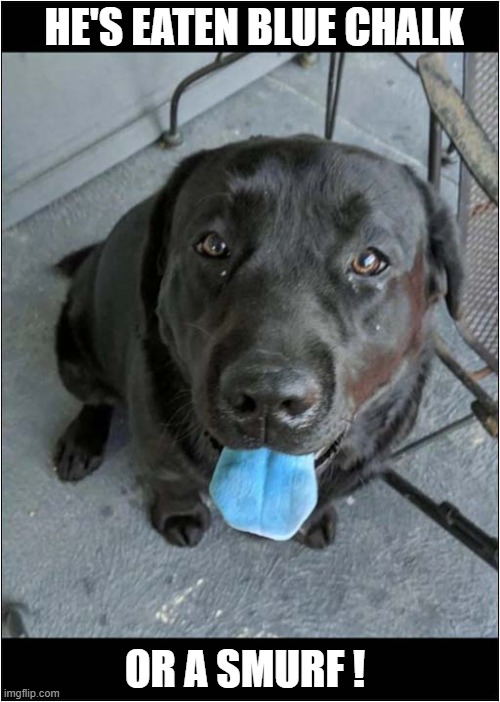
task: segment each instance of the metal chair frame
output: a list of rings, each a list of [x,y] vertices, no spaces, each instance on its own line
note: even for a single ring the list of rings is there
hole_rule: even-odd
[[[467,519],[454,505],[447,502],[437,503],[389,466],[381,476],[384,481],[491,566],[498,571],[498,540]],[[471,405],[471,412],[463,417],[440,428],[434,432],[410,443],[397,450],[391,457],[393,462],[434,442],[440,440],[443,436],[456,431],[478,420],[491,436],[498,437],[498,404],[482,387],[477,381],[478,373],[472,375],[452,356],[441,338],[436,336],[436,352],[438,357],[475,398]],[[225,56],[220,52],[213,62],[189,75],[179,83],[172,97],[170,108],[170,128],[162,137],[163,145],[171,147],[182,143],[182,135],[178,126],[178,112],[180,99],[185,90],[200,79],[245,57],[249,53],[236,53]],[[346,53],[330,53],[326,93],[324,137],[329,140],[333,138],[340,96]],[[443,129],[435,113],[430,108],[428,152],[428,180],[439,188],[443,156],[442,143]],[[419,73],[403,54],[397,53],[398,58],[413,72]],[[307,67],[314,64],[314,55],[306,54],[301,64]],[[448,154],[455,148],[451,139],[447,150]]]

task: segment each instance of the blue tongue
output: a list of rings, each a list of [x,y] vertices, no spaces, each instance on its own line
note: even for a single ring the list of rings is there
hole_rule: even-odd
[[[236,529],[249,532],[277,540],[287,540],[295,534],[317,504],[317,483],[314,468],[314,454],[296,456],[279,453],[264,448],[256,450],[232,450],[224,447],[217,465],[209,489],[211,496],[228,524]]]

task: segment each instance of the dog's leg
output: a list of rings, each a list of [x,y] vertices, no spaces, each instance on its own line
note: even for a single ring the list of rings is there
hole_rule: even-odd
[[[199,494],[195,491],[181,488],[178,482],[157,482],[155,488],[155,497],[152,509],[152,521],[155,528],[164,536],[168,543],[183,547],[192,547],[197,545],[210,525],[211,518],[209,510],[201,500]]]
[[[77,481],[85,477],[94,471],[101,465],[104,455],[105,446],[108,438],[113,409],[110,405],[100,404],[102,405],[84,405],[79,414],[67,428],[58,441],[54,455],[55,468],[60,479],[66,481]]]
[[[129,411],[129,421],[134,447],[145,474],[149,495],[152,499],[151,519],[154,527],[170,544],[182,547],[193,547],[199,543],[210,524],[210,512],[201,499],[201,494],[207,489],[207,479],[200,468],[183,446],[183,442],[178,437],[186,433],[187,427],[182,428],[174,424],[172,430],[165,409],[171,397],[185,397],[186,389],[175,386],[175,374],[166,387],[167,363],[154,357],[148,367],[145,354],[137,353],[134,359],[135,364],[130,371],[130,385],[128,390],[127,403]],[[187,416],[188,406],[182,404],[169,410],[174,415],[181,409]],[[161,369],[160,375],[156,377],[151,369]]]
[[[318,490],[318,503],[313,511],[294,538],[299,542],[311,548],[320,549],[327,547],[334,542],[336,534],[337,514],[334,503],[334,498],[349,493],[361,484],[357,471],[346,471],[331,468],[324,472],[320,479]]]
[[[330,545],[335,540],[336,532],[337,516],[334,501],[339,498],[349,494],[363,486],[372,478],[379,473],[382,465],[378,457],[372,457],[371,459],[363,462],[358,459],[350,470],[345,469],[334,463],[320,477],[318,502],[310,517],[306,520],[294,538],[301,543],[311,548],[320,549]]]

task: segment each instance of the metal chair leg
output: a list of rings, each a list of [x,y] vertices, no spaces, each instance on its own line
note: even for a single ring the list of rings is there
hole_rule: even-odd
[[[453,505],[447,502],[437,503],[390,468],[381,476],[385,482],[422,511],[497,571],[498,569],[498,540],[490,536],[469,520]]]
[[[430,112],[429,136],[428,169],[428,179],[435,187],[439,191],[441,171],[442,151],[442,128],[437,118],[432,110]]]
[[[452,504],[447,502],[437,503],[393,470],[388,468],[381,476],[388,485],[397,491],[496,570],[498,570],[498,540],[485,532],[469,520]],[[392,454],[391,460],[395,461],[424,447],[438,440],[444,435],[460,429],[478,419],[486,430],[494,437],[498,437],[497,405],[494,401],[472,377],[461,366],[449,353],[441,337],[436,335],[435,344],[438,357],[448,368],[476,398],[471,405],[472,413],[400,448]]]
[[[337,112],[345,55],[344,53],[330,53],[329,72],[327,86],[326,114],[325,117],[325,138],[331,140],[333,136]]]
[[[476,421],[475,414],[471,413],[423,437],[405,445],[391,454],[391,460],[397,460],[402,457],[414,452],[432,443],[444,435],[460,429]]]

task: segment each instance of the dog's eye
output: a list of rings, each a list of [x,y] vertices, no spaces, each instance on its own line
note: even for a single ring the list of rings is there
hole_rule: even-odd
[[[225,241],[215,232],[209,232],[195,247],[196,251],[202,255],[214,258],[226,258],[231,254]]]
[[[373,248],[368,248],[363,251],[352,261],[351,266],[352,269],[356,274],[366,276],[372,276],[377,275],[387,268],[389,261],[381,252]]]

